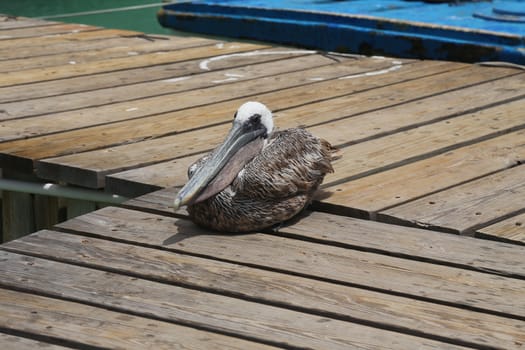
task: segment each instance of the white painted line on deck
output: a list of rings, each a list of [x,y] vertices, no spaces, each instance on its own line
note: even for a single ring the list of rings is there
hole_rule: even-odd
[[[210,70],[209,65],[211,62],[225,59],[233,57],[246,57],[262,55],[274,55],[297,54],[314,54],[318,51],[310,50],[290,50],[288,51],[255,51],[240,53],[236,53],[217,56],[210,58],[204,60],[200,62],[199,66],[201,70]]]

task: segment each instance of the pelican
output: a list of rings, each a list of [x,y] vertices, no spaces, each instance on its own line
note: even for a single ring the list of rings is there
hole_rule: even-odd
[[[333,171],[331,163],[334,149],[328,142],[313,135],[302,128],[293,128],[274,132],[272,112],[263,104],[258,102],[245,102],[235,113],[232,127],[222,144],[218,145],[211,153],[198,160],[188,168],[188,181],[178,193],[174,201],[175,210],[186,205],[191,219],[198,225],[218,231],[235,232],[248,232],[268,228],[288,220],[297,214],[311,202],[314,193],[322,182],[326,174]]]

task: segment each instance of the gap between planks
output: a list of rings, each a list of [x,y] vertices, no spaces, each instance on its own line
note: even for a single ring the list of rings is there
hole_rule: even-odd
[[[447,266],[434,265],[420,261],[403,259],[364,251],[350,250],[335,246],[315,244],[310,242],[263,234],[236,235],[212,234],[195,226],[191,221],[114,208],[107,208],[57,226],[82,234],[112,240],[122,240],[126,243],[147,245],[151,247],[166,249],[207,258],[301,276],[318,280],[357,287],[434,302],[492,312],[511,315],[517,311],[516,317],[525,319],[524,308],[515,304],[511,307],[504,304],[513,303],[510,299],[504,302],[489,291],[493,288],[491,280],[497,281],[498,288],[508,284],[505,290],[512,295],[525,281]],[[465,299],[460,285],[471,286],[476,285],[479,291],[473,299]],[[374,279],[374,286],[369,284],[371,275],[384,277]],[[507,246],[507,249],[519,250],[519,247]],[[217,246],[217,237],[222,238]],[[409,286],[410,283],[415,283],[417,287]],[[157,243],[151,242],[154,236]],[[417,271],[424,272],[420,276]]]
[[[278,100],[268,105],[275,105],[279,101],[283,101],[283,91],[288,91],[288,93],[296,94],[300,94],[304,97],[305,92],[304,88],[293,88],[286,90],[280,90],[279,93],[269,93],[268,96]],[[125,146],[119,146],[124,148],[131,147],[138,147],[149,146],[148,144],[156,143],[163,142],[161,143],[168,142],[172,142],[168,139],[179,138],[179,135],[174,135],[176,136],[150,141],[146,141],[145,143],[137,144],[133,144]],[[213,105],[208,108],[211,114],[203,113],[206,117],[215,119],[219,117],[223,118],[226,113],[221,110],[218,110],[217,105]],[[237,105],[237,101],[231,101],[224,104],[224,110],[233,110],[235,105]],[[206,136],[208,139],[211,132],[211,128],[210,130],[197,130],[190,136],[194,136],[196,132],[197,133],[206,133]],[[319,98],[317,94],[310,97],[318,101]],[[186,111],[181,111],[181,113],[186,115],[186,118],[188,118],[188,111],[184,110]],[[332,88],[329,94],[337,94],[332,87]],[[175,119],[172,119],[178,123],[180,123],[180,118]],[[206,140],[207,147],[209,147],[210,139]],[[290,103],[290,100],[284,99],[284,103]],[[264,100],[264,96],[260,94],[259,98]],[[86,153],[82,153],[87,157],[90,156]],[[84,157],[80,154],[78,154],[77,157]],[[119,150],[119,148],[114,148],[115,151]],[[110,153],[104,152],[106,156]],[[286,120],[287,121],[291,120],[288,117]],[[221,126],[221,130],[225,127]],[[173,154],[170,158],[174,158]],[[277,114],[277,119],[279,116]],[[201,153],[204,149],[200,151]],[[149,153],[148,157],[151,155]],[[64,159],[66,158],[61,158]],[[151,163],[151,158],[150,161]],[[158,159],[161,160],[163,159]]]
[[[49,288],[37,273],[24,275],[31,281],[32,288],[23,288],[25,292],[31,290],[49,297],[62,298],[80,303],[106,308],[110,310],[191,327],[268,344],[288,347],[344,349],[359,344],[368,343],[370,347],[379,346],[387,347],[386,342],[401,338],[405,342],[414,342],[422,344],[435,343],[435,341],[394,332],[309,314],[231,297],[194,290],[119,274],[52,262],[26,257],[39,271],[39,265],[47,265],[46,272],[55,270],[56,278],[49,282],[63,286],[59,294],[56,288]],[[64,283],[62,277],[67,271],[74,274],[84,288],[80,289]],[[108,286],[115,285],[117,281],[126,286],[107,290]],[[8,278],[3,284],[12,285],[17,283]],[[88,283],[92,275],[96,280],[104,283]],[[318,327],[324,321],[330,323],[330,327]],[[405,345],[392,345],[402,350]]]
[[[312,132],[329,140],[332,144],[340,147],[343,144],[363,142],[382,137],[386,140],[394,138],[393,134],[404,132],[438,122],[442,124],[451,123],[445,119],[451,119],[466,114],[481,113],[483,109],[493,110],[522,97],[519,87],[523,82],[524,75],[518,75],[474,86],[457,91],[447,92],[429,97],[406,102],[392,107],[387,106],[382,110],[370,112],[364,111],[353,114],[344,120],[340,120],[347,112],[338,107],[337,99],[331,100],[324,103],[316,103],[314,108],[308,106],[278,111],[276,119],[283,117],[292,122],[297,117],[298,123],[302,121]],[[188,156],[174,160],[113,174],[108,176],[106,185],[111,191],[129,196],[135,196],[143,194],[147,191],[164,187],[181,186],[186,180],[186,169],[198,156]],[[505,93],[498,94],[498,100],[491,99],[490,104],[485,104],[486,97],[482,91],[491,91],[505,86]],[[319,115],[327,115],[335,119],[333,125],[328,122],[322,124]],[[346,194],[334,192],[334,204],[345,204],[335,198]],[[441,107],[444,103],[455,107],[445,110]],[[344,190],[344,185],[329,187]],[[310,123],[305,121],[312,121],[317,127],[309,127]],[[365,98],[367,94],[363,96],[357,95],[354,99]],[[350,189],[357,179],[348,183]],[[357,154],[351,159],[357,158],[361,154]],[[284,127],[293,126],[291,122]],[[360,160],[356,159],[356,164],[360,164]],[[378,178],[382,175],[370,175]],[[347,99],[340,99],[342,104]],[[400,167],[389,172],[394,172]],[[353,149],[352,144],[349,149]],[[336,174],[338,169],[336,165]]]
[[[181,118],[193,124],[197,123],[201,123],[204,121],[201,119],[205,117],[211,122],[219,117],[221,123],[224,123],[231,118],[225,116],[231,113],[217,111],[219,110],[217,105],[207,107],[196,110],[195,109],[195,113],[202,114],[202,118],[201,118],[197,119],[187,115],[191,112],[188,110],[184,110],[177,112],[180,116],[176,118],[172,115],[168,120],[162,115],[151,117],[154,119],[158,119],[158,122],[167,123],[174,123],[179,124],[187,129],[187,123],[182,123]],[[91,130],[84,131],[79,132],[92,135],[83,142],[76,143],[78,147],[83,145],[87,142],[93,142],[93,139]],[[220,109],[226,111],[231,110],[236,103],[235,101],[233,102],[227,102],[223,103],[224,108]],[[60,138],[62,134],[58,134],[56,135],[52,135],[53,143],[56,147],[58,144],[58,138]],[[136,132],[144,132],[142,121],[132,122],[141,128]],[[126,114],[131,115],[128,117],[133,117],[133,115],[138,113],[139,117],[143,112],[139,110],[137,111],[133,110]],[[71,147],[71,143],[67,141],[69,138],[69,134],[63,134],[65,138],[67,150]],[[24,147],[22,148],[26,151],[31,147],[27,144],[32,140],[23,140]],[[296,89],[291,91],[293,93],[300,93],[302,92]],[[276,99],[280,95],[270,93],[270,96],[275,96]],[[129,125],[125,125],[126,127],[121,130],[125,131],[129,129]],[[166,127],[160,128],[164,134],[166,131]],[[154,104],[154,108],[152,111],[158,108],[158,104]],[[73,149],[72,152],[78,152],[80,149]],[[104,131],[106,134],[112,129],[108,129]],[[74,137],[78,142],[79,138],[78,135]],[[44,150],[39,145],[36,149]],[[294,73],[294,75],[300,76],[302,75],[298,73]],[[255,83],[255,87],[257,82],[256,80],[254,83],[248,83],[252,85]],[[114,114],[111,113],[112,119],[114,119]],[[4,144],[0,147],[9,147]],[[108,137],[107,137],[102,138],[107,141]],[[203,91],[197,92],[202,95]],[[90,115],[90,117],[92,120],[94,116]],[[85,118],[79,121],[83,120],[90,120]],[[16,121],[12,121],[11,124],[12,124]],[[68,122],[65,119],[64,122]],[[36,144],[38,140],[34,142]],[[126,141],[127,144],[130,141]],[[69,118],[70,121],[71,123],[71,118]],[[344,72],[340,74],[345,74]],[[118,128],[114,130],[119,130]],[[195,126],[191,127],[194,128]]]
[[[170,285],[175,284],[186,288],[239,298],[245,300],[341,320],[424,337],[460,344],[473,344],[498,347],[505,338],[510,337],[516,340],[520,339],[519,321],[505,320],[496,316],[492,316],[445,306],[434,305],[409,299],[315,281],[303,278],[189,256],[179,255],[172,252],[148,252],[149,248],[132,248],[122,244],[110,243],[91,238],[77,237],[56,232],[41,232],[41,236],[25,238],[29,245],[25,245],[19,241],[14,246],[14,251],[24,254],[30,254],[58,261],[116,273],[121,273]],[[53,242],[53,250],[41,255],[38,241],[45,244]],[[66,295],[68,287],[49,280],[51,290],[62,290]],[[102,287],[106,284],[102,281],[109,278],[116,284],[120,277],[108,276],[97,278],[91,273],[91,277],[100,282]],[[140,267],[132,268],[124,261],[126,257],[135,256],[134,261],[140,261]],[[50,263],[35,263],[31,265],[38,269],[52,270]],[[167,290],[160,293],[170,300],[168,287],[159,287]],[[444,328],[436,330],[434,325],[439,322]],[[458,329],[448,335],[447,327]],[[163,264],[169,264],[172,268],[164,271]],[[72,242],[77,242],[80,246],[75,249]],[[269,289],[262,286],[270,284],[274,287]],[[408,310],[416,314],[412,316],[407,315]],[[81,276],[81,268],[75,276]],[[112,258],[103,258],[109,253]],[[84,262],[78,262],[79,255]],[[100,263],[101,259],[110,263]],[[57,271],[58,276],[65,275]],[[92,284],[91,288],[100,288]],[[51,240],[46,243],[46,236]],[[155,293],[153,289],[148,294]],[[459,331],[461,335],[453,334]],[[230,277],[223,278],[224,274]],[[132,292],[122,291],[128,294]]]
[[[63,298],[51,298],[41,295],[30,294],[26,292],[4,289],[0,289],[0,307],[4,315],[8,313],[10,321],[7,325],[3,318],[0,327],[8,332],[46,342],[56,343],[81,349],[136,348],[137,347],[161,349],[172,349],[179,346],[189,349],[201,349],[205,348],[222,349],[226,347],[234,349],[275,349],[269,346],[219,334],[157,320],[152,317],[142,317],[127,313],[116,312],[100,305],[92,305],[70,301]],[[18,300],[14,304],[11,300]]]

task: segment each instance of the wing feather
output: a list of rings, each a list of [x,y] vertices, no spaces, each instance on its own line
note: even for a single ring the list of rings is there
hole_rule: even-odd
[[[243,172],[234,180],[232,187],[235,192],[247,194],[256,198],[285,198],[303,194],[311,195],[319,186],[327,173],[333,172],[331,162],[334,149],[328,142],[313,135],[304,129],[294,128],[281,131],[275,133],[269,145],[245,167]]]

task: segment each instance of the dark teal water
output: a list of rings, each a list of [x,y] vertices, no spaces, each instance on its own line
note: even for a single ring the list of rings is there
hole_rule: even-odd
[[[42,17],[58,21],[64,22],[88,24],[110,28],[126,29],[139,31],[147,33],[166,34],[176,34],[173,30],[166,29],[160,26],[157,21],[156,14],[162,4],[161,0],[156,1],[148,0],[0,0],[0,13],[4,14],[29,17]],[[135,9],[125,9],[125,7],[134,7],[149,6]],[[100,11],[107,11],[109,12],[95,13]],[[82,12],[92,12],[82,14]]]

